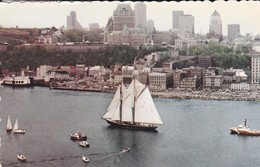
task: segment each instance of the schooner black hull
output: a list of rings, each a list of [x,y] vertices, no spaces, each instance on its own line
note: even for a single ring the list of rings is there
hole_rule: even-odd
[[[158,126],[148,126],[144,125],[132,124],[127,124],[119,122],[112,121],[108,120],[106,120],[112,127],[121,128],[131,129],[135,130],[150,131],[155,131],[157,127]]]

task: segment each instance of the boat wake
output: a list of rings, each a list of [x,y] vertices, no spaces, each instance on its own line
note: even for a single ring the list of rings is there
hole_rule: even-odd
[[[26,161],[26,164],[33,164],[35,166],[40,166],[41,164],[45,164],[49,162],[61,161],[71,159],[81,159],[82,155],[63,156],[59,157],[54,157],[50,155],[51,156],[46,156],[45,158],[32,160]],[[123,151],[117,152],[111,152],[97,153],[87,154],[87,155],[91,160],[92,161],[102,161],[100,162],[107,160],[112,159],[110,158],[115,158],[120,155],[126,152],[124,149]],[[17,166],[22,163],[20,162],[3,162],[4,166]]]

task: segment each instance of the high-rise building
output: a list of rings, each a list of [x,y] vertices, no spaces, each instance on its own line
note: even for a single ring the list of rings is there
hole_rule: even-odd
[[[148,21],[147,19],[146,26],[146,30],[148,34],[151,34],[154,30],[154,21],[150,19]]]
[[[173,11],[172,14],[172,26],[173,30],[178,30],[179,28],[179,16],[184,15],[184,12],[182,11]]]
[[[260,55],[253,55],[251,58],[251,76],[252,78],[251,77],[252,84],[259,85],[260,83]]]
[[[219,13],[215,10],[211,16],[210,26],[209,31],[209,33],[213,34],[217,36],[221,36],[222,34],[222,21]]]
[[[82,27],[78,21],[77,22],[76,13],[75,11],[71,11],[70,14],[70,16],[67,16],[67,28],[70,29],[82,29]]]
[[[240,25],[238,24],[229,24],[228,27],[228,38],[229,40],[233,40],[235,37],[240,35]]]
[[[113,31],[123,31],[124,28],[134,28],[135,26],[134,12],[131,7],[130,4],[118,4],[117,8],[115,9],[113,15]]]
[[[89,30],[95,30],[99,29],[99,24],[97,23],[92,23],[90,24],[89,25]]]
[[[190,15],[180,15],[179,18],[179,29],[181,36],[186,37],[191,35],[194,34],[194,16]]]
[[[144,29],[146,26],[146,5],[142,2],[137,2],[134,7],[135,17],[135,27],[138,28]]]

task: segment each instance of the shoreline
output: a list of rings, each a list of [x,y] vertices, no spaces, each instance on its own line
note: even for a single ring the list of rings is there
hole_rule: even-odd
[[[172,91],[162,92],[151,92],[152,97],[155,98],[159,98],[178,99],[193,99],[210,100],[214,100],[233,101],[260,101],[260,92],[254,91],[253,92],[245,91],[228,92],[224,91],[209,92],[203,91],[190,91],[190,92],[178,90],[170,90]],[[49,89],[60,90],[79,91],[91,92],[110,93],[115,93],[115,90],[106,90],[90,88],[79,88],[59,87],[53,87]]]
[[[183,91],[172,91],[170,92],[152,92],[152,96],[154,97],[163,98],[184,99],[192,99],[211,100],[230,101],[254,101],[259,102],[260,100],[260,92],[258,93],[257,91],[253,92],[237,92],[232,92],[218,91],[214,92],[196,91],[187,92]]]
[[[191,99],[210,100],[231,101],[251,101],[260,102],[260,91],[229,91],[231,92],[223,91],[214,91],[212,92],[200,90],[194,91],[173,90],[167,91],[169,90],[162,92],[158,92],[150,91],[153,98],[157,98],[178,99]],[[93,88],[73,87],[50,87],[46,85],[34,85],[37,87],[49,87],[50,90],[56,90],[77,91],[93,92],[102,93],[114,93],[117,91],[108,89],[104,90],[105,89]],[[8,85],[7,87],[13,87]]]

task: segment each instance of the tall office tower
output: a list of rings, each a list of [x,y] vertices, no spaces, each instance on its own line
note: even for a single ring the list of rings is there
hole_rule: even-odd
[[[114,9],[113,18],[113,31],[123,31],[124,27],[130,28],[134,28],[135,26],[134,12],[131,7],[130,4],[118,4],[118,5],[115,11]]]
[[[187,37],[194,34],[194,16],[190,15],[180,15],[179,18],[179,29],[181,36],[186,37]]]
[[[251,80],[252,84],[259,85],[260,83],[260,55],[253,55],[251,58]]]
[[[173,11],[172,14],[172,28],[174,31],[179,29],[179,16],[184,15],[184,12],[182,11]]]
[[[76,16],[76,12],[75,11],[71,11],[70,14],[70,16],[67,16],[67,28],[72,29],[82,29],[82,26],[80,24],[77,20]]]
[[[240,25],[238,24],[229,24],[228,27],[228,38],[229,40],[233,40],[236,36],[240,35]]]
[[[90,24],[89,25],[89,30],[98,30],[99,28],[99,24],[97,23],[92,23]]]
[[[222,21],[219,13],[215,10],[211,16],[210,26],[209,31],[209,33],[213,34],[217,36],[221,36],[222,34]]]
[[[150,19],[148,21],[147,19],[146,26],[148,35],[149,34],[153,33],[154,29],[154,21]]]
[[[146,26],[146,5],[142,2],[137,2],[134,7],[135,17],[135,27],[138,28],[144,29]]]

